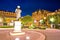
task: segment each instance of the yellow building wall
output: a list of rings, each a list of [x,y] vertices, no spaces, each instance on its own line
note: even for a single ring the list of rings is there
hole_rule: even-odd
[[[16,20],[16,18],[5,18],[6,23],[7,22],[11,22],[12,20]]]

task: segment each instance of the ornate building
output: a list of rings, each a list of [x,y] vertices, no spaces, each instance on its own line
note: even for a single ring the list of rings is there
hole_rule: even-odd
[[[37,26],[38,26],[42,25],[40,24],[40,20],[45,19],[46,19],[47,13],[49,13],[49,11],[45,10],[39,10],[32,13],[32,18],[38,22],[36,22]]]
[[[45,24],[43,25],[46,25],[50,27],[50,25],[48,21],[48,18],[46,17],[53,15],[60,14],[60,9],[56,10],[53,12],[45,10],[38,10],[32,13],[32,18],[37,21],[34,23],[38,26],[41,26],[40,20],[43,19],[45,20]]]
[[[3,19],[2,24],[3,22],[10,23],[12,20],[16,20],[16,14],[14,12],[0,11],[0,18],[2,18]],[[1,20],[1,19],[0,20]],[[1,22],[0,22],[1,23]]]

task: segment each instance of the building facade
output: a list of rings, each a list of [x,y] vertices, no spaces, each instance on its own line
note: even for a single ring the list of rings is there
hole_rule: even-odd
[[[16,20],[16,13],[12,12],[4,11],[0,11],[0,22],[1,24],[1,19],[3,24],[4,22],[8,24],[9,23],[13,20],[13,21]]]
[[[35,25],[39,27],[43,26],[41,25],[45,25],[49,27],[50,27],[49,21],[48,20],[48,16],[49,16],[53,15],[51,16],[55,15],[60,14],[60,9],[59,9],[57,10],[56,10],[53,12],[45,10],[38,10],[32,13],[32,17],[35,21],[36,19]],[[41,22],[40,22],[42,19],[45,20],[45,24],[41,24]]]

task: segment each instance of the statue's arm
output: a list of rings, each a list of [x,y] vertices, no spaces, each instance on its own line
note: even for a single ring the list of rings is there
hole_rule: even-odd
[[[17,8],[15,11],[16,14],[17,10]]]

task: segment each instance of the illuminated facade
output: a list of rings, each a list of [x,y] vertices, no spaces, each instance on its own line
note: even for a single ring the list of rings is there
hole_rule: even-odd
[[[50,25],[47,18],[48,16],[53,15],[60,14],[60,9],[56,10],[53,12],[45,10],[38,10],[32,13],[32,18],[38,22],[34,23],[38,26],[41,26],[40,20],[43,19],[45,20],[45,24],[43,25],[46,25],[50,27]]]
[[[2,24],[3,22],[10,23],[12,20],[16,20],[16,14],[13,12],[1,11],[0,12],[0,16],[3,20]],[[1,22],[0,21],[0,23],[1,23]]]
[[[45,19],[46,20],[47,13],[49,13],[49,11],[45,10],[39,10],[32,13],[32,18],[38,22],[34,23],[37,25],[35,26],[41,26],[40,21],[40,20]]]

